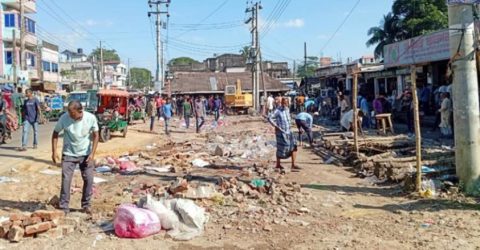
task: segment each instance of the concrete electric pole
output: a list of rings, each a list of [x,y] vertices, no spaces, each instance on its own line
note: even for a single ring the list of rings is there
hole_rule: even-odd
[[[455,154],[457,174],[464,186],[464,190],[467,194],[474,195],[480,195],[480,114],[479,107],[477,69],[476,65],[475,50],[476,42],[474,39],[474,8],[473,3],[478,1],[462,1],[471,3],[469,4],[449,0],[448,10],[450,34],[450,47],[453,79],[453,83],[452,87],[453,95],[455,142]]]
[[[25,49],[25,38],[26,34],[25,27],[25,15],[24,4],[24,0],[20,0],[20,41],[21,45],[20,50],[20,67],[23,71],[27,70],[26,58]]]
[[[164,84],[163,69],[162,63],[163,59],[163,52],[161,38],[161,31],[162,25],[161,18],[161,14],[166,14],[169,18],[169,11],[161,11],[161,4],[166,4],[167,9],[171,1],[170,0],[162,1],[153,1],[149,0],[148,3],[151,8],[154,4],[157,11],[152,11],[148,12],[148,16],[156,15],[156,20],[155,24],[156,28],[156,67],[155,82],[154,86],[155,90],[161,92]]]
[[[253,15],[244,23],[251,23],[252,44],[250,56],[252,60],[252,87],[254,102],[254,107],[253,107],[256,111],[260,111],[260,85],[259,87],[260,79],[261,65],[260,54],[260,50],[258,30],[258,14],[260,9],[261,11],[262,7],[258,2],[249,7],[246,9],[246,13],[250,13]]]

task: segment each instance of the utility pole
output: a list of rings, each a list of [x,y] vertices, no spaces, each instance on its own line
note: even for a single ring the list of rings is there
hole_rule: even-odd
[[[13,44],[12,59],[13,78],[13,82],[15,83],[15,86],[18,90],[18,85],[17,66],[17,44],[16,31],[14,28],[12,31]]]
[[[104,67],[103,52],[102,41],[100,41],[100,68],[101,66],[99,73],[100,71],[100,78],[99,80],[101,88],[105,88],[104,81]]]
[[[294,87],[295,90],[297,86],[296,85],[296,63],[294,59],[293,64],[293,73],[292,75],[294,84],[293,88]]]
[[[42,62],[42,44],[39,42],[37,45],[37,73],[41,82],[43,83],[44,81],[43,66],[41,62]]]
[[[450,35],[450,47],[453,79],[453,83],[452,87],[453,95],[455,147],[456,170],[462,184],[464,184],[464,191],[470,195],[480,195],[480,129],[478,87],[477,70],[475,56],[476,43],[474,39],[474,16],[472,4],[457,4],[449,3],[448,8]]]
[[[156,28],[156,65],[155,84],[154,86],[156,91],[160,91],[160,95],[163,87],[164,78],[163,75],[163,52],[161,40],[161,31],[162,25],[161,18],[161,14],[166,14],[169,18],[169,14],[168,10],[166,11],[161,11],[161,4],[166,4],[167,9],[171,1],[170,0],[162,1],[155,1],[149,0],[148,2],[149,6],[155,5],[157,11],[152,11],[148,12],[148,16],[156,15],[156,20],[155,24]]]
[[[131,80],[130,65],[130,58],[128,58],[127,62],[128,60],[127,66],[128,64],[127,68],[128,66],[127,78],[128,76],[127,88],[128,90],[131,86]]]
[[[25,38],[26,34],[25,29],[25,21],[24,0],[20,0],[20,41],[21,45],[20,52],[20,64],[21,70],[27,70],[26,58],[25,53]]]
[[[260,96],[259,94],[260,90],[259,86],[261,66],[259,38],[258,33],[258,13],[262,8],[261,4],[257,2],[252,6],[247,8],[245,13],[252,13],[252,16],[245,22],[246,24],[251,22],[252,46],[250,56],[253,60],[252,67],[252,86],[254,102],[254,109],[259,112],[260,107]]]
[[[304,65],[305,75],[307,71],[307,44],[308,43],[304,42]]]

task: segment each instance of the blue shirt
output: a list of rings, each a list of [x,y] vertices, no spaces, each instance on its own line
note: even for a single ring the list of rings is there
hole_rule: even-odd
[[[164,104],[163,107],[163,113],[165,118],[169,118],[168,119],[172,117],[172,108],[171,104],[167,103],[169,104]]]
[[[367,98],[362,97],[362,99],[360,101],[360,108],[363,112],[365,115],[366,116],[370,115],[369,114],[369,108],[368,103],[366,99]]]
[[[221,104],[222,104],[220,99],[219,98],[215,100],[214,103],[214,107],[215,111],[217,111],[221,108]]]
[[[40,109],[40,104],[37,98],[31,98],[33,99],[28,99],[24,101],[24,119],[29,122],[32,123],[38,122],[38,112]]]
[[[297,120],[299,120],[304,121],[308,123],[310,128],[312,128],[313,124],[313,117],[309,114],[305,112],[300,112],[302,113],[297,114],[295,118]]]
[[[269,118],[269,122],[276,125],[286,133],[289,134],[290,132],[290,114],[287,107],[280,106],[275,110]]]

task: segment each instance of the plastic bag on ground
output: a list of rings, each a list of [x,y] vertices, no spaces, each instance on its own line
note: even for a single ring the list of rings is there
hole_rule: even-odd
[[[179,219],[175,212],[169,209],[160,201],[158,201],[152,198],[150,194],[149,193],[145,199],[141,201],[142,205],[142,207],[147,209],[155,213],[159,217],[162,228],[166,230],[175,229],[179,227]]]
[[[196,159],[191,162],[194,167],[198,167],[202,168],[210,165],[210,163],[205,161],[201,159]]]
[[[146,209],[138,208],[133,205],[125,204],[120,206],[117,210],[114,222],[115,233],[118,237],[127,238],[143,238],[160,232],[161,228],[161,224],[159,218],[155,213],[151,211]]]
[[[198,207],[192,200],[178,199],[174,199],[172,200],[166,200],[164,204],[168,207],[170,207],[179,215],[180,221],[179,228],[169,231],[168,233],[172,238],[176,240],[180,240],[184,241],[189,240],[201,235],[203,233],[204,225],[208,220],[208,217],[206,216],[204,208]]]
[[[131,171],[135,171],[137,167],[136,166],[133,162],[129,161],[124,161],[120,162],[120,169],[121,171],[125,171],[129,172]]]

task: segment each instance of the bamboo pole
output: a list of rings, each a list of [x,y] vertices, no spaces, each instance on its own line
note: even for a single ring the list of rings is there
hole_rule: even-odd
[[[353,96],[352,100],[353,112],[353,123],[354,143],[354,148],[357,156],[359,155],[358,136],[358,119],[357,104],[358,84],[358,75],[355,73],[353,73]]]
[[[419,111],[417,91],[416,80],[416,66],[412,64],[411,69],[411,75],[412,87],[414,114],[415,137],[416,145],[416,173],[417,171],[416,188],[417,192],[421,191],[421,155],[421,133],[419,117]]]

